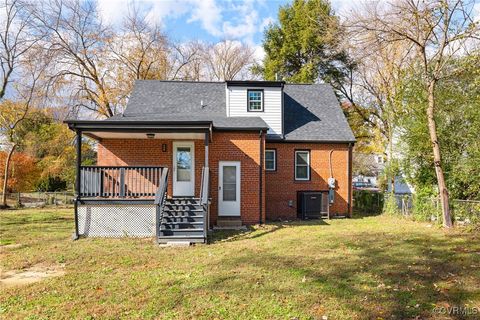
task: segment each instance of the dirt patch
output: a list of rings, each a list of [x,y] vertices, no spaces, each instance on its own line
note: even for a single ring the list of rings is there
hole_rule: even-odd
[[[48,278],[62,276],[65,274],[64,265],[50,266],[47,267],[38,265],[27,269],[6,271],[0,270],[0,288],[4,288],[16,286],[22,286],[41,281]]]
[[[16,249],[21,248],[25,245],[21,244],[7,244],[5,245],[0,245],[0,252],[4,251],[4,249]]]

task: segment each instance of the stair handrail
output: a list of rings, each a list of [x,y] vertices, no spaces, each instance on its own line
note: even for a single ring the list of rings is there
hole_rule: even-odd
[[[163,168],[161,177],[157,191],[155,197],[154,203],[156,211],[156,236],[158,241],[160,234],[160,229],[163,218],[164,207],[166,199],[168,182],[168,168]]]
[[[204,220],[204,224],[203,228],[204,238],[207,239],[207,233],[209,225],[209,171],[209,167],[203,167],[202,170],[202,179],[200,189],[200,203],[204,210],[205,215]]]
[[[200,189],[201,191],[200,198],[202,206],[203,205],[207,204],[209,196],[209,167],[203,167],[202,170],[202,181]]]

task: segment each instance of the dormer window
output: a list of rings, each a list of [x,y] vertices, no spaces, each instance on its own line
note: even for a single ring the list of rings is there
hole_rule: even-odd
[[[263,90],[247,90],[247,105],[248,111],[253,112],[260,112],[264,111],[263,106]]]

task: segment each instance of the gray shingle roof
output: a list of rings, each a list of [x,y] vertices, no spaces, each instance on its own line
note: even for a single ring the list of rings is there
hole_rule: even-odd
[[[135,83],[134,89],[123,116],[115,116],[105,121],[125,120],[154,121],[158,120],[167,121],[212,121],[215,128],[225,129],[260,128],[268,128],[267,124],[259,117],[226,117],[226,82],[193,82],[141,80]],[[284,118],[285,140],[300,141],[314,141],[353,142],[355,139],[332,88],[328,85],[322,84],[284,84]]]
[[[144,113],[171,114],[188,114],[211,115],[215,114],[225,116],[226,91],[224,82],[205,82],[173,81],[137,80],[126,109],[124,113],[127,116],[133,114]],[[201,103],[203,100],[203,108]]]
[[[137,80],[126,109],[123,116],[109,118],[109,120],[133,120],[146,121],[151,120],[174,121],[212,121],[215,128],[226,129],[268,128],[268,125],[259,117],[226,117],[226,91],[224,82],[206,82]]]
[[[355,138],[341,108],[338,100],[331,86],[326,84],[285,84],[284,89],[284,134],[286,140],[330,141],[335,142],[354,142]]]

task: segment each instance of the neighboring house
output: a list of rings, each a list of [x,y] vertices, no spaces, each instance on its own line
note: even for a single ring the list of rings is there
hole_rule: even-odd
[[[356,172],[354,172],[353,177],[353,182],[365,182],[375,187],[378,187],[378,178],[383,171],[385,167],[385,163],[384,156],[380,154],[353,153],[353,155]]]
[[[125,112],[105,120],[66,120],[71,129],[77,132],[77,146],[83,134],[98,141],[98,153],[97,166],[84,167],[78,162],[77,186],[79,197],[76,203],[76,234],[86,236],[158,236],[160,242],[177,241],[204,242],[208,227],[257,224],[267,220],[294,219],[298,216],[300,191],[329,191],[328,178],[335,178],[334,194],[330,207],[325,193],[319,198],[314,195],[311,199],[331,216],[351,214],[352,148],[355,139],[331,87],[324,84],[287,84],[283,82],[267,81],[188,82],[143,80],[137,81]]]
[[[394,194],[397,195],[410,195],[414,193],[415,193],[414,187],[408,183],[403,175],[400,175],[395,177],[394,182]],[[392,192],[392,186],[390,182],[387,187],[387,192]]]

